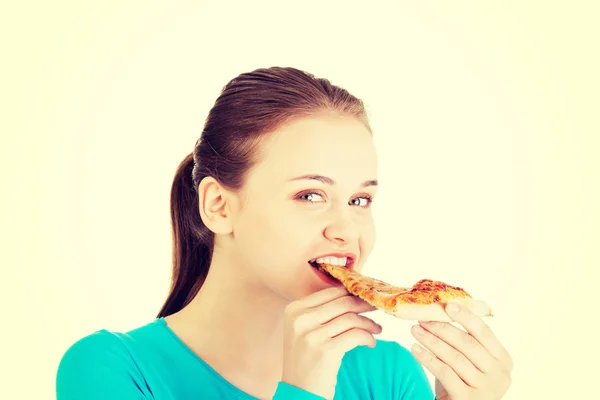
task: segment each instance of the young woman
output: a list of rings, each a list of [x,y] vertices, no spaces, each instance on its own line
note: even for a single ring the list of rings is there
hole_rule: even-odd
[[[375,399],[432,400],[434,396],[421,363],[437,377],[436,390],[437,399],[500,399],[509,387],[510,357],[483,322],[466,310],[447,312],[466,328],[466,333],[447,323],[422,323],[412,332],[429,351],[417,346],[410,352],[397,343],[374,339],[382,328],[363,314],[374,309],[310,266],[309,261],[324,257],[360,271],[376,241],[370,206],[377,188],[377,161],[372,136],[362,102],[343,89],[293,68],[269,68],[242,74],[226,85],[210,112],[200,139],[178,168],[171,191],[174,264],[172,289],[157,319],[127,333],[99,331],[74,343],[62,358],[57,375],[57,399],[306,399]]]

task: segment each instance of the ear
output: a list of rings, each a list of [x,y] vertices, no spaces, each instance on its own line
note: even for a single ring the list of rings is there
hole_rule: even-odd
[[[216,234],[228,234],[233,231],[230,204],[228,204],[229,196],[229,191],[225,188],[215,179],[211,176],[203,178],[198,187],[199,203],[199,210],[203,222],[210,230]]]

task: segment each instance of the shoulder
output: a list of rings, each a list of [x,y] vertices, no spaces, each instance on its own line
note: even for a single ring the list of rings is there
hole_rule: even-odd
[[[119,333],[106,330],[100,330],[84,337],[78,340],[69,347],[63,355],[59,365],[59,372],[64,371],[64,369],[73,366],[79,366],[91,364],[98,365],[98,361],[104,361],[120,359],[126,362],[128,353]]]
[[[120,358],[123,362],[132,358],[131,353],[136,351],[136,347],[145,346],[157,336],[158,328],[160,329],[162,321],[157,320],[145,325],[126,332],[112,331],[105,329],[100,330],[79,339],[70,346],[65,353],[61,361],[61,365],[68,362],[73,359],[86,358],[92,358],[97,361],[101,359],[108,359],[112,361]]]
[[[387,398],[407,400],[419,399],[433,399],[432,389],[424,369],[409,350],[397,342],[385,340],[376,340],[376,345],[373,349],[362,345],[345,354],[342,365],[343,372],[349,376],[356,375],[359,370],[363,380],[368,383],[372,392],[376,392]]]
[[[65,352],[60,360],[56,375],[56,384],[57,400],[79,398],[96,399],[102,396],[111,396],[115,393],[125,393],[131,396],[126,398],[143,398],[144,379],[136,364],[135,360],[131,353],[131,346],[137,340],[129,334],[137,334],[140,329],[126,333],[114,332],[103,329],[81,338],[72,344]]]

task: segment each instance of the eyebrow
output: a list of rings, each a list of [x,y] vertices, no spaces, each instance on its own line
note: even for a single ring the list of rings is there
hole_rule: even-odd
[[[309,175],[304,175],[293,178],[288,181],[309,180],[316,180],[323,183],[331,186],[336,185],[336,182],[331,178],[324,176],[320,175],[308,174]],[[361,184],[361,187],[378,186],[378,181],[374,179],[365,181]]]

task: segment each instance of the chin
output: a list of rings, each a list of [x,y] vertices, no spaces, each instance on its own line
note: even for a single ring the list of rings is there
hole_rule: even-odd
[[[300,282],[296,281],[291,283],[288,290],[284,291],[283,296],[288,302],[299,300],[319,291],[326,289],[332,286],[316,281],[311,280]]]

